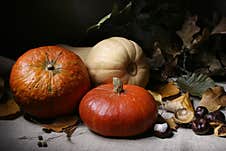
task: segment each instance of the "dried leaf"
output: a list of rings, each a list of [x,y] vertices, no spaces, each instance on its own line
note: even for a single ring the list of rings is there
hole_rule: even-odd
[[[215,111],[219,109],[220,109],[221,106],[226,106],[226,92],[225,92],[223,87],[219,86],[215,86],[215,87],[210,88],[205,91],[202,96],[202,98],[199,104],[200,106],[204,106],[211,112]]]
[[[58,118],[52,123],[48,124],[42,124],[43,127],[47,129],[51,130],[55,132],[64,132],[64,130],[70,127],[75,126],[76,126],[77,122],[77,120],[78,120],[76,116],[66,116]]]
[[[162,98],[164,98],[172,96],[179,94],[180,91],[177,87],[173,82],[170,82],[166,84],[162,86],[161,86],[158,88],[157,88],[156,92],[160,94],[161,94]]]
[[[75,130],[76,130],[77,126],[78,125],[74,125],[70,126],[66,128],[63,129],[63,132],[66,133],[68,138],[70,138]]]
[[[187,20],[185,20],[184,24],[182,26],[181,30],[180,30],[176,32],[181,39],[182,39],[183,43],[186,48],[191,48],[192,43],[191,45],[191,43],[193,39],[193,35],[199,32],[200,30],[200,29],[196,24],[196,23],[198,19],[198,17],[196,16],[190,16],[192,17],[188,17]]]
[[[219,23],[213,30],[211,33],[212,34],[226,34],[226,17],[222,17],[221,21]]]
[[[188,92],[192,95],[201,97],[202,95],[207,89],[212,87],[215,86],[215,82],[209,77],[203,74],[200,74],[194,73],[190,75],[187,75],[180,77],[176,80],[177,85],[183,90],[186,92]]]
[[[150,90],[147,91],[153,96],[155,100],[158,104],[162,104],[163,102],[162,103],[162,98],[161,94],[158,93]]]
[[[88,32],[95,29],[100,29],[103,25],[105,23],[110,20],[114,20],[112,19],[117,18],[118,20],[117,19],[118,23],[120,19],[119,20],[120,16],[123,18],[124,22],[126,19],[126,18],[121,16],[125,16],[123,15],[127,16],[127,18],[128,20],[128,16],[126,14],[129,12],[132,6],[132,2],[129,2],[124,8],[120,9],[119,8],[117,3],[114,3],[113,6],[111,13],[110,13],[99,20],[97,24],[91,25],[93,26],[88,27],[87,32]]]
[[[15,100],[11,97],[6,101],[3,102],[5,103],[0,103],[0,119],[11,119],[17,117],[20,113],[20,109],[18,105],[16,104]]]
[[[181,96],[176,98],[176,99],[169,101],[164,102],[163,104],[163,108],[167,110],[168,111],[175,113],[177,110],[182,109],[186,109],[190,111],[194,111],[193,106],[192,104],[188,93],[186,93],[182,95]]]
[[[4,84],[5,86],[3,78],[0,77],[0,101],[1,103],[1,99],[4,93]]]

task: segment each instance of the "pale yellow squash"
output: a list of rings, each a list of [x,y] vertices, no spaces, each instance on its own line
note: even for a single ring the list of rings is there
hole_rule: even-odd
[[[137,85],[144,87],[147,85],[149,78],[150,73],[149,66],[146,58],[141,47],[135,42],[122,37],[112,37],[101,41],[94,46],[89,52],[85,62],[88,68],[90,76],[92,80],[96,85],[104,83],[111,83],[113,77],[118,77],[125,83]]]

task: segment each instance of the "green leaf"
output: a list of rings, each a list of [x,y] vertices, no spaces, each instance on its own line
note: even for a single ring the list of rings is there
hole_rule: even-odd
[[[110,19],[111,15],[111,13],[107,15],[100,20],[97,24],[90,26],[87,30],[87,32],[93,29],[99,29],[102,25],[103,23],[109,19]]]
[[[126,20],[127,17],[128,19],[128,13],[129,15],[131,10],[132,4],[131,0],[124,8],[120,10],[118,5],[117,3],[113,3],[113,5],[111,13],[110,13],[99,20],[97,24],[91,25],[93,26],[88,27],[87,32],[89,32],[91,30],[100,29],[103,24],[108,20],[112,20],[112,19],[117,22],[121,22]]]
[[[215,86],[215,82],[209,77],[207,75],[201,74],[194,73],[190,74],[180,77],[176,80],[177,85],[184,91],[189,92],[191,95],[201,97],[204,91],[208,90],[207,89],[212,87]]]

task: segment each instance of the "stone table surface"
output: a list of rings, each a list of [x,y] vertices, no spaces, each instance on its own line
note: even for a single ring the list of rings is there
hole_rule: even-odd
[[[195,135],[191,129],[187,129],[179,128],[177,132],[175,132],[173,137],[168,139],[162,139],[151,136],[142,137],[136,138],[125,139],[107,138],[99,136],[89,131],[87,127],[83,125],[78,127],[72,135],[71,139],[69,141],[65,133],[55,133],[53,132],[49,134],[42,131],[42,127],[38,125],[28,121],[21,116],[13,120],[0,120],[0,151],[39,151],[43,150],[52,151],[226,151],[226,138],[218,137],[213,135],[203,136]],[[42,135],[44,139],[48,139],[48,147],[44,147],[40,148],[37,144],[39,135]],[[226,90],[226,83],[217,83],[223,86]],[[226,109],[221,110],[226,114]],[[197,105],[197,99],[194,104]]]

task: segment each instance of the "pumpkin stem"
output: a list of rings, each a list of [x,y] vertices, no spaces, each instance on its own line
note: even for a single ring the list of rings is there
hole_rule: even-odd
[[[123,82],[119,79],[121,78],[115,77],[113,77],[113,83],[114,89],[112,90],[116,93],[121,94],[119,93],[123,92]]]
[[[53,64],[48,64],[47,66],[47,70],[54,70],[55,68]]]

